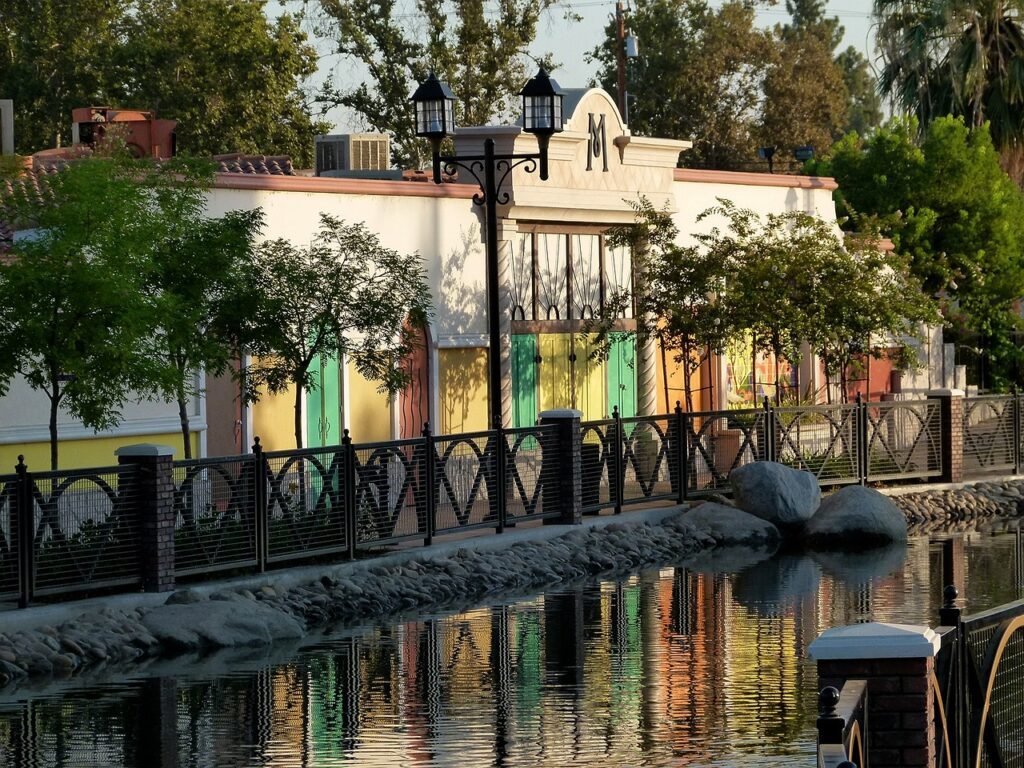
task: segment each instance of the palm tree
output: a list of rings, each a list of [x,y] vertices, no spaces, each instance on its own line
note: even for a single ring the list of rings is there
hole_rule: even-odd
[[[948,114],[960,116],[974,128],[988,122],[994,143],[1000,151],[1005,169],[1020,183],[1024,168],[1024,0],[875,0],[874,11],[877,21],[876,40],[883,62],[879,83],[880,91],[891,99],[894,108],[917,115],[922,130],[935,118]]]

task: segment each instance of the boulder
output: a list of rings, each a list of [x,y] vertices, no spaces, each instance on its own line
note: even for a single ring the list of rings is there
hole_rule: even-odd
[[[279,639],[298,638],[304,636],[304,628],[295,618],[270,606],[251,602],[207,601],[209,602],[165,605],[150,611],[142,620],[143,625],[168,651],[178,652],[227,647],[265,645]]]
[[[807,525],[805,532],[805,541],[814,548],[827,549],[858,550],[907,541],[907,524],[904,514],[890,498],[873,489],[857,485],[851,485],[842,488],[824,499],[819,508]]]
[[[794,469],[775,462],[755,462],[735,468],[728,477],[733,490],[736,506],[740,509],[767,521],[781,528],[801,528],[814,514],[821,501],[821,493],[815,476],[808,472]]]
[[[709,535],[718,547],[729,546],[764,547],[777,545],[780,539],[779,531],[772,523],[736,508],[712,502],[701,504],[686,513],[683,518],[699,532]]]

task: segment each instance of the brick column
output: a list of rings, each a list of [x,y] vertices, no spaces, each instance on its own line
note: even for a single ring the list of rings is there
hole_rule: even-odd
[[[558,518],[545,518],[545,524],[582,524],[582,449],[581,424],[582,412],[574,409],[561,409],[540,412],[539,419],[541,425],[557,425],[557,441],[553,456],[544,451],[542,473],[545,479],[544,498],[545,508],[550,502],[562,511]]]
[[[936,400],[940,402],[941,420],[942,482],[958,483],[963,481],[963,407],[964,391],[956,389],[939,389],[928,391],[927,396],[929,400]]]
[[[824,632],[811,645],[809,651],[818,664],[819,690],[830,685],[840,690],[847,679],[865,679],[868,686],[868,731],[866,735],[870,765],[874,768],[930,768],[936,765],[936,747],[935,701],[929,687],[941,638],[929,627],[876,623],[867,623],[831,629]]]
[[[174,448],[149,444],[138,444],[118,448],[115,453],[121,465],[133,465],[136,469],[132,484],[130,501],[138,511],[140,536],[140,556],[144,590],[148,592],[166,592],[175,590],[175,558],[174,535],[176,518],[174,508],[173,458]]]

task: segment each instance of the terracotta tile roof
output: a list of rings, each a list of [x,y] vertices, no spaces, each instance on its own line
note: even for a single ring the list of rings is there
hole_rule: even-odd
[[[230,153],[232,154],[216,155],[213,159],[218,165],[218,171],[224,173],[262,174],[277,175],[296,175],[290,157],[286,155],[275,156],[255,155],[248,155],[240,153]]]

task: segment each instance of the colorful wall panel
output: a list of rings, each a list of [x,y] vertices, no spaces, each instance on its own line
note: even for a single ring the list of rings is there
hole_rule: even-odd
[[[439,349],[438,356],[438,372],[440,408],[438,434],[452,434],[484,430],[488,427],[487,350],[482,348]]]

